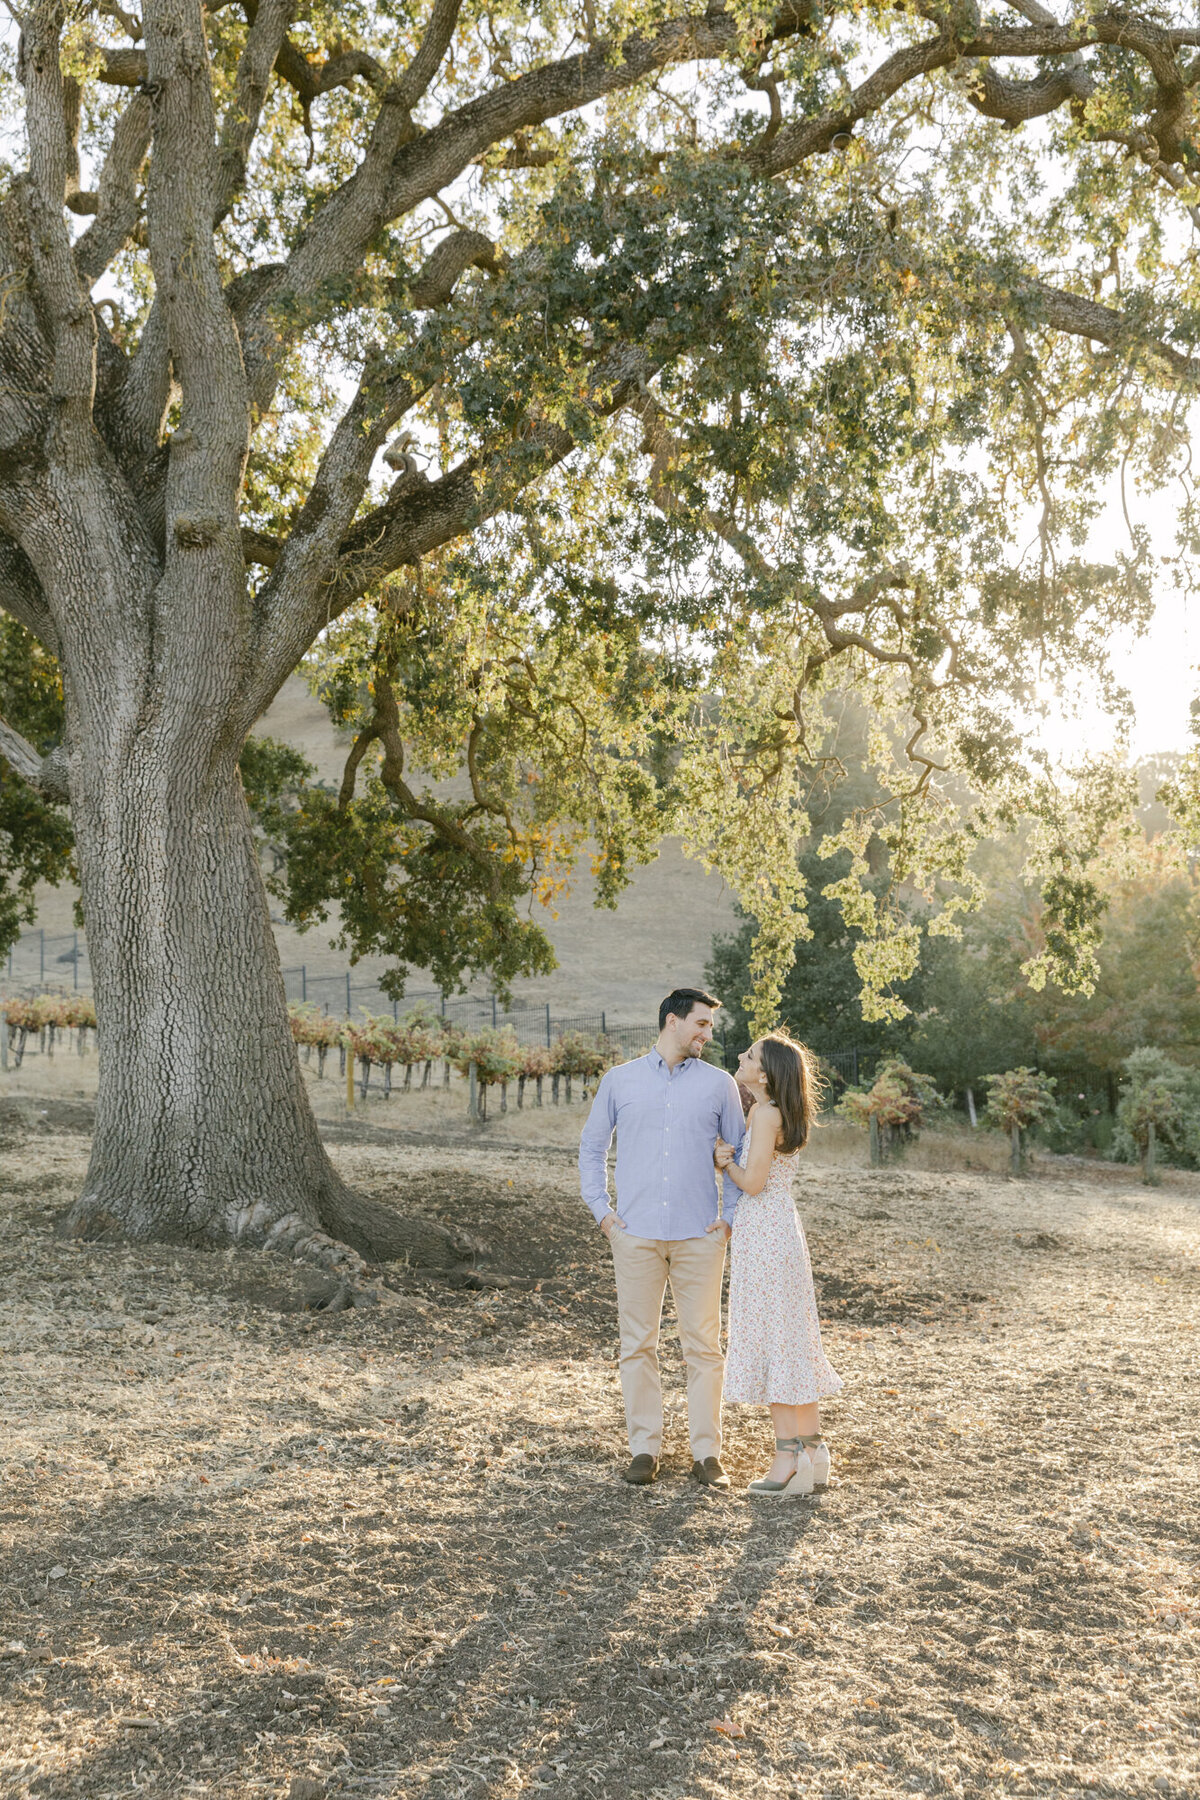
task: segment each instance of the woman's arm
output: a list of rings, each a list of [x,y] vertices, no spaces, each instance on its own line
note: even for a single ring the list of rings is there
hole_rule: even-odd
[[[755,1197],[765,1186],[776,1145],[781,1116],[777,1108],[767,1102],[759,1102],[752,1111],[750,1122],[750,1145],[746,1169],[741,1169],[732,1161],[725,1167],[724,1174],[746,1195]]]

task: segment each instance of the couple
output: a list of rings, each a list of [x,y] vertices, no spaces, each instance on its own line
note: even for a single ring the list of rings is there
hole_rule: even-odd
[[[600,1084],[580,1142],[582,1195],[611,1244],[618,1297],[621,1375],[631,1456],[624,1479],[639,1486],[658,1478],[663,1419],[657,1348],[666,1281],[671,1282],[688,1376],[688,1418],[693,1457],[692,1478],[722,1490],[731,1484],[720,1459],[722,1398],[771,1407],[777,1454],[763,1478],[750,1484],[751,1493],[794,1498],[829,1482],[829,1453],[821,1438],[818,1402],[842,1387],[822,1351],[809,1258],[790,1191],[797,1157],[808,1136],[816,1100],[808,1053],[781,1033],[761,1038],[740,1057],[738,1079],[701,1060],[720,1002],[699,989],[679,988],[661,1002],[657,1044],[647,1055],[609,1069]],[[720,1347],[722,1280],[726,1245],[733,1236],[727,1368]],[[617,1131],[616,1209],[607,1192],[607,1153]],[[753,1097],[748,1129],[739,1095],[739,1083]]]

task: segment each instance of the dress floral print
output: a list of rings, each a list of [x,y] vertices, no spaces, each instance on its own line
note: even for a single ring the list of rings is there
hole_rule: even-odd
[[[732,1229],[728,1337],[724,1398],[732,1403],[806,1405],[840,1392],[843,1384],[823,1353],[809,1253],[791,1191],[800,1152],[774,1156],[765,1185],[758,1195],[741,1195]],[[738,1165],[744,1168],[749,1146],[748,1135]]]

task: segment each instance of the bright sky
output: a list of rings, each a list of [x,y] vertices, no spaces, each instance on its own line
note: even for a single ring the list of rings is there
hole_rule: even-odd
[[[1200,694],[1200,595],[1188,595],[1174,586],[1167,572],[1159,577],[1155,615],[1149,630],[1138,637],[1126,632],[1115,636],[1112,643],[1113,670],[1131,695],[1136,715],[1129,745],[1134,759],[1159,752],[1188,749],[1191,701]],[[1100,752],[1112,745],[1112,724],[1098,707],[1084,708],[1077,716],[1049,717],[1042,730],[1048,749],[1069,758],[1081,750]],[[1154,553],[1161,556],[1174,553],[1177,495],[1167,492],[1137,497],[1130,509],[1136,520],[1149,528]],[[1119,500],[1114,496],[1087,545],[1089,553],[1104,561],[1130,545]]]

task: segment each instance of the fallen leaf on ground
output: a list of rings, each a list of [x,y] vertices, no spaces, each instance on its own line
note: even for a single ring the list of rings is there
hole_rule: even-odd
[[[708,1720],[709,1728],[732,1739],[739,1739],[744,1738],[746,1734],[744,1728],[735,1722],[727,1715],[723,1720]]]

